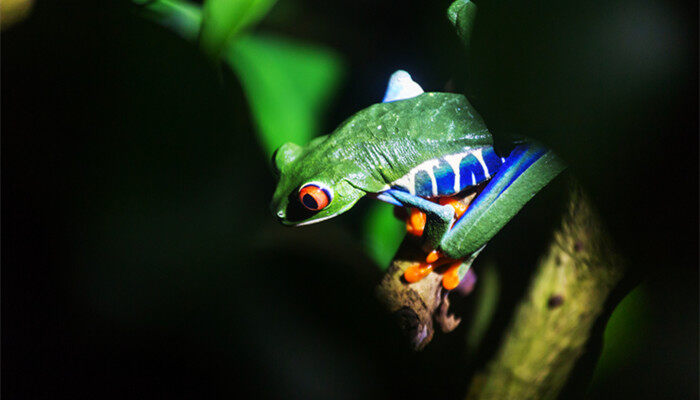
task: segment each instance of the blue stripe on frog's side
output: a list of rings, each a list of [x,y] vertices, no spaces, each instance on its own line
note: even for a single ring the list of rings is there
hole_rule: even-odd
[[[488,146],[460,153],[448,155],[443,157],[427,161],[413,168],[408,174],[389,185],[395,189],[401,190],[420,197],[427,198],[453,195],[470,186],[478,184],[488,179],[498,171],[505,159],[498,157],[492,147]]]
[[[498,157],[493,149],[494,148],[489,148],[482,151],[483,158],[488,169],[487,174],[491,176],[495,175],[495,174],[499,169],[504,162],[505,159]]]
[[[443,159],[437,159],[438,165],[434,166],[432,170],[436,180],[437,186],[437,192],[438,196],[441,196],[453,194],[455,189],[455,182],[456,176],[455,172],[447,161]]]
[[[462,159],[460,163],[460,174],[463,178],[461,184],[465,187],[477,184],[486,180],[486,174],[482,166],[477,159],[474,154],[469,154]],[[467,178],[471,176],[470,180],[464,178]]]
[[[414,189],[416,194],[421,197],[432,197],[433,189],[433,184],[431,174],[433,172],[426,170],[420,170],[416,172],[415,177]]]

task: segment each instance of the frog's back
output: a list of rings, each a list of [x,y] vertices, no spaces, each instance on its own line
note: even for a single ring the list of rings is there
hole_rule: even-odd
[[[359,112],[347,120],[319,146],[327,149],[336,161],[354,164],[366,176],[371,176],[372,187],[366,188],[370,191],[378,191],[378,186],[402,188],[412,193],[421,195],[425,190],[417,190],[417,181],[421,181],[429,193],[436,195],[459,189],[467,182],[471,183],[471,175],[458,181],[460,164],[483,162],[484,167],[494,166],[499,159],[492,150],[492,138],[483,121],[463,95],[448,93],[425,93],[410,99],[376,104]],[[426,174],[418,173],[421,169],[432,173]],[[430,189],[425,185],[426,179],[430,182]]]
[[[458,94],[433,92],[424,94],[405,100],[375,104],[359,112],[347,120],[331,136],[340,140],[360,141],[372,145],[384,144],[390,146],[401,144],[408,144],[410,149],[400,149],[406,151],[419,150],[432,156],[447,151],[467,146],[478,147],[492,144],[491,136],[482,119],[463,95]]]

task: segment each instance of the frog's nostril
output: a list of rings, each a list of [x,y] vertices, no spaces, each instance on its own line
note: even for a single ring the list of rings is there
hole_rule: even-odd
[[[285,217],[286,216],[284,211],[283,210],[279,210],[276,215],[280,219],[284,219]]]

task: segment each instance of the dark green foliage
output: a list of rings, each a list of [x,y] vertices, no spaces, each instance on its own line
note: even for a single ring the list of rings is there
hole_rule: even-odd
[[[217,62],[231,41],[245,29],[262,19],[276,0],[206,0],[202,12],[202,22],[199,34],[199,44],[204,52]]]
[[[203,10],[187,0],[157,0],[146,4],[143,14],[175,31],[191,42],[197,41],[202,49],[216,64],[223,60],[237,75],[246,93],[258,130],[258,137],[265,150],[270,154],[285,141],[304,143],[319,132],[319,122],[338,85],[343,68],[339,57],[333,52],[321,47],[269,35],[242,35],[243,30],[258,22],[273,4],[275,0],[210,0],[205,2]]]
[[[471,32],[472,32],[474,21],[477,11],[476,5],[471,0],[457,0],[451,4],[447,11],[448,18],[455,28],[458,35],[467,49],[469,48]]]

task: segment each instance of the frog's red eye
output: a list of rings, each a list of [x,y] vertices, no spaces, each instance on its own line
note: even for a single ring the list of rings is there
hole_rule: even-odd
[[[303,206],[308,209],[314,211],[319,211],[325,208],[331,201],[332,197],[330,192],[328,189],[324,188],[317,184],[305,184],[299,191],[299,199]]]

